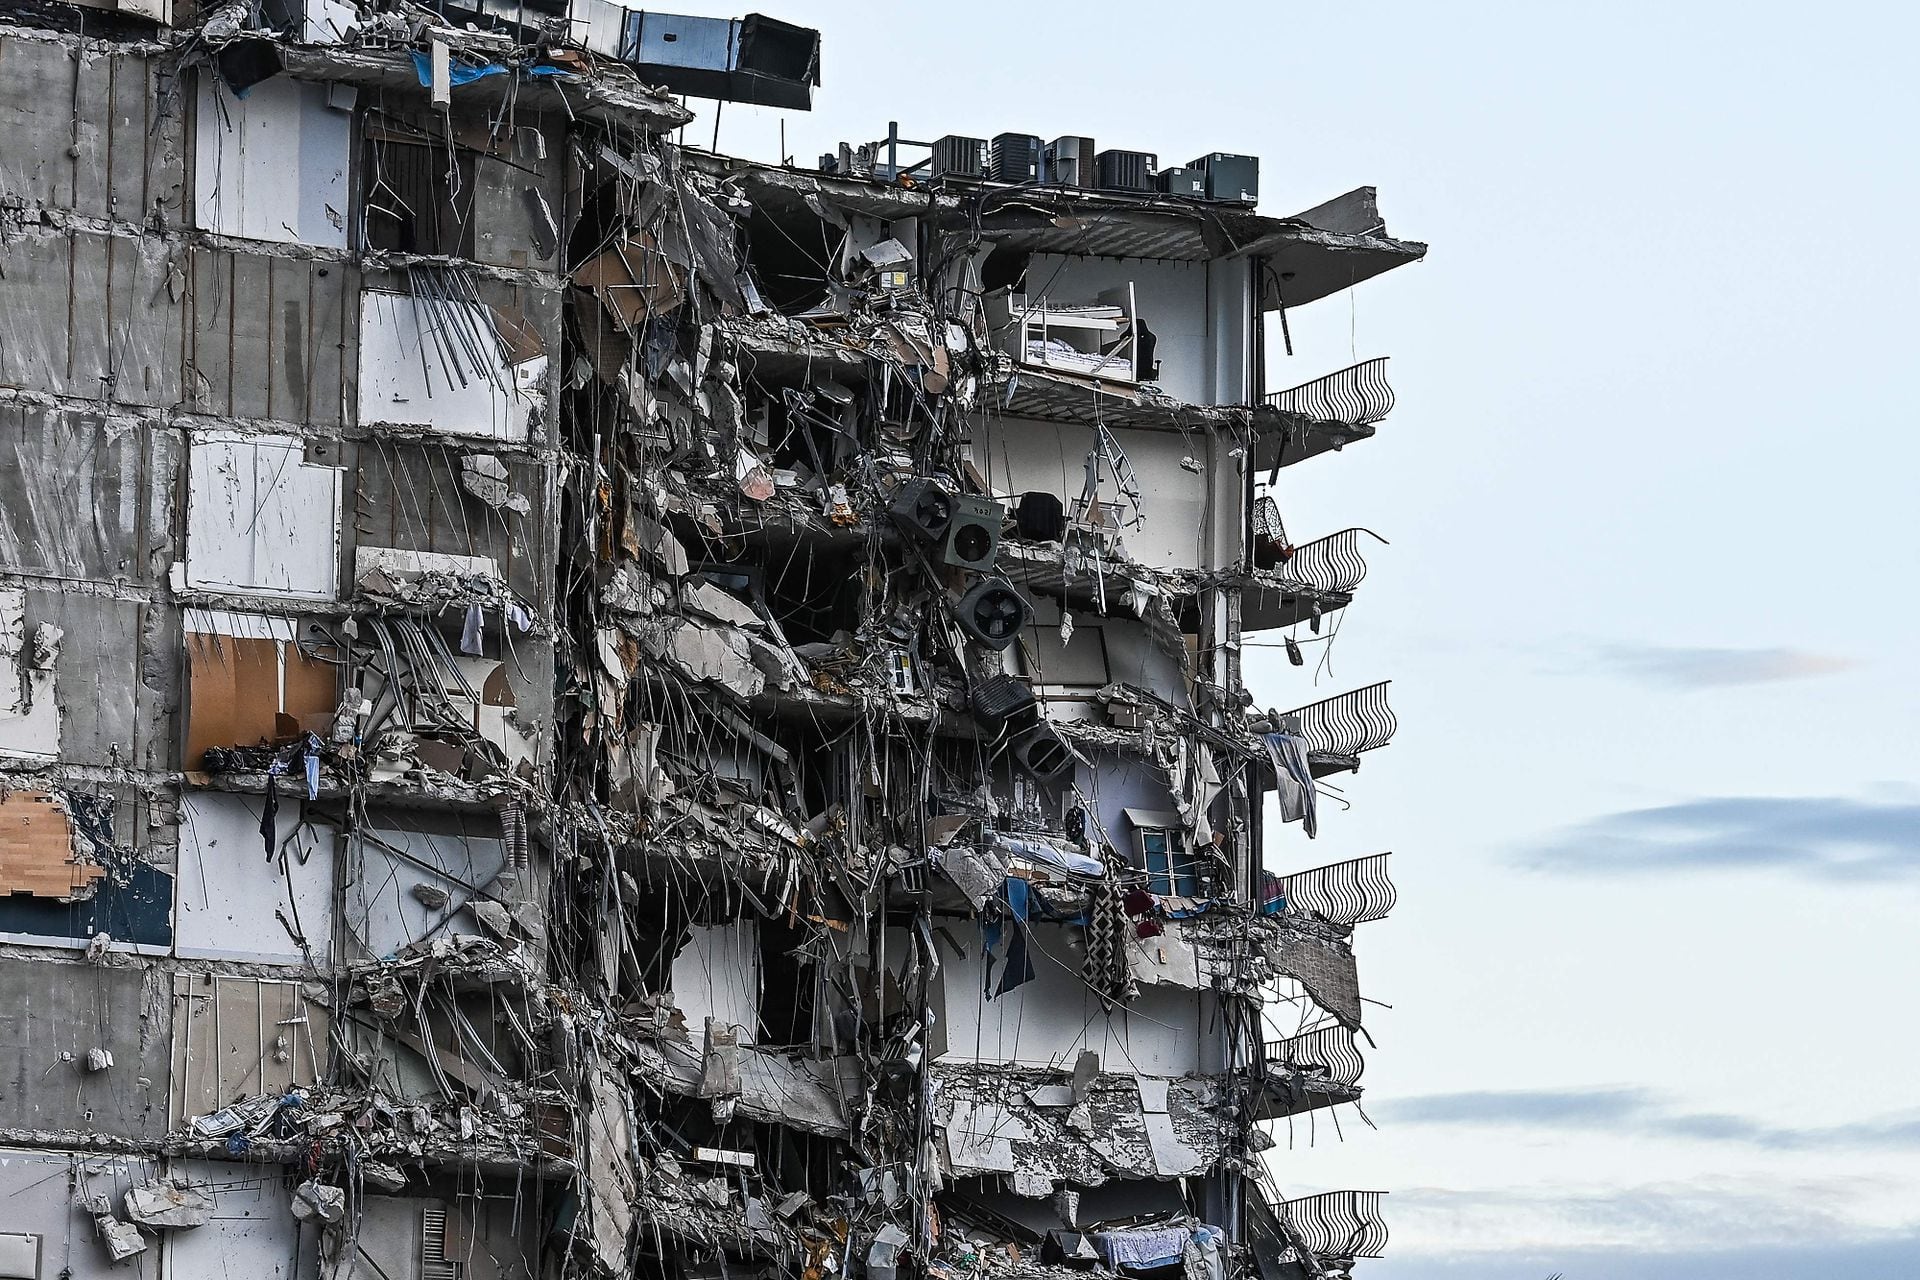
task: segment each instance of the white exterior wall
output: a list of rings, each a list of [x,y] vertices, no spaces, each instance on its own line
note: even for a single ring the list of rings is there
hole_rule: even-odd
[[[385,424],[425,427],[449,435],[525,442],[529,433],[529,416],[548,364],[544,355],[513,365],[499,349],[494,319],[483,304],[445,303],[433,308],[407,295],[370,289],[363,292],[360,324],[358,414],[362,425]],[[436,314],[454,331],[435,334],[432,328]],[[469,352],[490,363],[478,368]]]
[[[1032,925],[1035,979],[991,1000],[986,999],[981,937],[977,926],[967,921],[948,929],[968,950],[962,957],[943,944],[939,995],[936,1001],[938,1061],[1000,1063],[1071,1070],[1081,1050],[1099,1053],[1103,1070],[1158,1076],[1181,1076],[1218,1070],[1218,1029],[1210,1024],[1211,997],[1190,991],[1144,986],[1134,1004],[1107,1012],[1081,977],[1080,927],[1049,924]],[[996,960],[993,977],[997,986],[1001,970]]]
[[[375,827],[368,832],[372,839],[350,841],[350,885],[346,900],[347,922],[371,956],[385,957],[445,929],[455,934],[478,934],[482,932],[472,913],[464,911],[477,889],[486,890],[507,866],[506,847],[502,839],[454,833]],[[447,893],[445,905],[430,908],[411,892],[415,884],[427,885]],[[407,861],[383,850],[382,843],[406,853]]]
[[[292,1215],[281,1167],[191,1160],[155,1161],[134,1157],[0,1148],[0,1237],[38,1237],[38,1277],[66,1276],[74,1280],[126,1280],[130,1277],[156,1277],[160,1280],[206,1280],[210,1277],[245,1277],[249,1280],[315,1280],[319,1271],[317,1230],[303,1227]],[[126,1191],[161,1177],[173,1177],[213,1191],[215,1206],[211,1220],[199,1227],[145,1234],[146,1252],[115,1265],[99,1241],[91,1216],[83,1211],[68,1181],[74,1174],[86,1192],[107,1197],[123,1221]]]
[[[1137,474],[1140,494],[1140,524],[1119,532],[1128,557],[1155,568],[1216,568],[1237,558],[1241,483],[1234,460],[1225,456],[1226,446],[1203,431],[1185,437],[1176,432],[1119,429],[1111,433]],[[995,492],[1010,496],[1039,489],[1059,495],[1069,508],[1085,489],[1085,460],[1095,444],[1094,428],[1019,418],[992,418],[976,422],[975,463]],[[1119,496],[1111,480],[1100,484],[1101,501],[1112,502]],[[1190,457],[1202,468],[1198,474],[1180,465]],[[1210,503],[1208,473],[1213,477]]]
[[[1135,828],[1123,811],[1129,808],[1157,812],[1178,812],[1164,772],[1137,758],[1114,755],[1095,756],[1093,764],[1076,767],[1076,783],[1088,800],[1106,840],[1133,866],[1140,866]]]
[[[298,805],[282,803],[276,819],[276,845],[287,848],[286,868],[266,857],[259,826],[264,801],[257,797],[191,791],[182,796],[175,887],[175,947],[179,957],[299,965],[305,958],[275,914],[282,913],[302,931],[320,964],[328,960],[333,930],[334,828],[310,825],[288,845],[298,823]]]
[[[208,71],[200,75],[195,150],[194,192],[196,225],[204,230],[251,239],[343,249],[347,247],[348,180],[353,96],[351,87],[311,83],[280,75],[254,85],[243,99],[234,96]]]
[[[674,1005],[685,1016],[687,1027],[698,1043],[708,1017],[740,1030],[740,1043],[754,1043],[757,1039],[762,976],[757,925],[753,919],[740,919],[721,925],[693,925],[691,940],[675,959],[670,982]]]
[[[330,601],[336,594],[342,471],[305,461],[306,442],[296,437],[268,436],[244,437],[222,432],[196,433],[190,452],[186,580],[188,587]]]

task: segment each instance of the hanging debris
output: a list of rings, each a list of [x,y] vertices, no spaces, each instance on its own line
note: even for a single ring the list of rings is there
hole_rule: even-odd
[[[1392,904],[1380,857],[1273,875],[1265,847],[1335,825],[1316,793],[1393,733],[1383,685],[1264,715],[1245,687],[1245,638],[1277,630],[1297,666],[1362,578],[1356,529],[1295,547],[1280,521],[1279,470],[1373,435],[1391,399],[1378,361],[1263,398],[1265,325],[1425,252],[1387,236],[1368,189],[1288,219],[1256,214],[1257,161],[1219,153],[1176,169],[1081,138],[901,139],[844,147],[811,172],[681,145],[692,114],[671,92],[803,109],[819,81],[818,33],[775,21],[474,3],[177,7],[162,0],[21,0],[0,24],[17,155],[60,159],[0,170],[0,930],[86,966],[0,956],[25,1076],[0,1097],[2,1261],[77,1275],[154,1249],[160,1273],[572,1277],[943,1277],[1170,1271],[1198,1280],[1335,1276],[1380,1245],[1376,1194],[1285,1198],[1270,1124],[1356,1100],[1362,1009],[1350,935]]]

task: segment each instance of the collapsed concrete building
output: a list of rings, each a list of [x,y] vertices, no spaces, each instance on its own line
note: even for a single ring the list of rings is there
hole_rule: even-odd
[[[1289,313],[1425,253],[1388,236],[1366,189],[1288,219],[1258,216],[1243,196],[1086,181],[1091,142],[1007,182],[966,139],[907,164],[897,132],[810,169],[729,158],[684,144],[690,110],[651,75],[677,33],[617,6],[454,6],[10,2],[0,29],[0,977],[0,1277],[445,1277],[1050,1275],[1337,1276],[1381,1246],[1378,1192],[1311,1193],[1292,1135],[1358,1094],[1362,1016],[1350,935],[1393,905],[1383,854],[1301,869],[1319,787],[1393,733],[1383,685],[1273,711],[1243,686],[1242,637],[1326,634],[1364,575],[1359,529],[1293,545],[1280,520],[1282,471],[1371,436],[1391,403],[1380,360],[1270,393],[1263,350]],[[683,91],[795,107],[819,80],[814,35],[757,15],[725,26],[721,61]]]

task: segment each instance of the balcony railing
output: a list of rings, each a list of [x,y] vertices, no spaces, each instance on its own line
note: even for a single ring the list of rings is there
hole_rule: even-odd
[[[1380,1214],[1383,1192],[1346,1190],[1325,1193],[1282,1202],[1273,1208],[1275,1215],[1295,1245],[1322,1259],[1381,1258],[1389,1235]]]
[[[1283,580],[1324,592],[1351,592],[1366,576],[1367,566],[1359,550],[1358,536],[1371,531],[1350,528],[1296,547],[1287,561],[1271,571]]]
[[[1394,404],[1394,395],[1384,376],[1387,357],[1379,357],[1343,369],[1293,388],[1269,394],[1265,401],[1269,407],[1317,419],[1357,425],[1375,423],[1387,416]]]
[[[1388,744],[1397,728],[1397,721],[1387,702],[1386,692],[1389,682],[1384,681],[1295,709],[1282,717],[1283,721],[1296,719],[1310,755],[1328,755],[1348,759]]]
[[[1331,1025],[1282,1040],[1266,1042],[1265,1049],[1268,1071],[1272,1074],[1300,1076],[1334,1085],[1351,1087],[1356,1084],[1364,1070],[1365,1063],[1356,1045],[1353,1030],[1338,1024]]]
[[[1397,891],[1387,873],[1388,852],[1309,869],[1281,878],[1288,911],[1318,915],[1334,923],[1348,926],[1386,918],[1397,900]]]

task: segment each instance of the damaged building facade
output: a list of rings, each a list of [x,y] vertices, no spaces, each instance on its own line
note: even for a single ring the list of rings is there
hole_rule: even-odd
[[[543,7],[15,1],[0,25],[0,881],[0,1278],[235,1275],[386,1280],[1030,1275],[1337,1277],[1383,1245],[1379,1192],[1314,1189],[1303,1135],[1358,1099],[1364,1031],[1351,936],[1393,905],[1384,854],[1315,865],[1316,793],[1393,733],[1383,685],[1312,699],[1246,689],[1242,640],[1300,648],[1330,633],[1365,572],[1361,529],[1292,543],[1279,496],[1322,453],[1365,441],[1392,404],[1379,359],[1282,391],[1267,387],[1265,351],[1291,313],[1425,253],[1387,235],[1367,188],[1290,218],[1261,217],[1221,163],[1158,174],[1065,138],[1015,175],[1021,140],[849,146],[814,169],[733,159],[684,144],[685,94],[803,107],[819,78],[816,36],[764,17],[690,26],[604,2]]]

